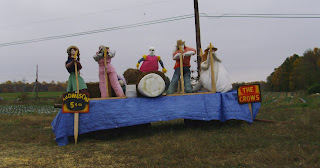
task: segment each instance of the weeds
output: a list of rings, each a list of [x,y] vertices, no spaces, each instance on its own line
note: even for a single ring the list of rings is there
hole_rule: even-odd
[[[268,119],[276,121],[290,121],[286,123],[271,123],[255,122],[250,126],[246,122],[230,120],[224,123],[214,122],[197,123],[194,127],[186,127],[183,120],[177,120],[152,123],[152,126],[123,128],[112,130],[99,131],[80,135],[76,145],[72,143],[72,137],[69,145],[62,147],[58,147],[54,140],[54,135],[49,127],[56,113],[26,113],[19,115],[0,114],[0,167],[320,167],[320,115],[318,107],[319,97],[306,96],[307,103],[303,103],[296,98],[288,99],[280,98],[277,102],[262,106],[256,118]]]

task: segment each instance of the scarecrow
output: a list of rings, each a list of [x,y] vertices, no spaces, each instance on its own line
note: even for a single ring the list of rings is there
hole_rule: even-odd
[[[213,59],[213,69],[216,87],[216,92],[226,92],[232,89],[232,86],[228,72],[227,72],[222,64],[220,59],[217,56],[216,52],[218,49],[214,47],[212,47],[213,53],[212,51]],[[212,91],[212,82],[211,78],[212,78],[211,66],[212,66],[210,62],[211,62],[210,51],[209,53],[210,46],[208,46],[203,55],[201,55],[202,58],[200,66],[200,77],[198,82],[194,87],[192,92],[196,92],[203,88],[207,91]]]
[[[112,59],[115,55],[115,51],[111,51],[110,52],[109,47],[102,45],[99,46],[99,51],[93,56],[94,60],[99,64],[99,86],[101,94],[102,99],[103,98],[107,97],[107,93],[106,78],[108,78],[110,82],[110,84],[115,93],[117,97],[124,97],[124,93],[120,85],[118,80],[118,76],[116,71],[114,67],[112,66],[111,61],[111,57]],[[106,55],[103,54],[106,52]]]
[[[150,47],[149,50],[150,55],[142,55],[144,56],[140,59],[136,65],[137,68],[142,72],[158,71],[158,62],[159,62],[162,68],[162,72],[165,73],[168,71],[164,68],[164,65],[160,57],[161,56],[157,56],[154,54],[155,50],[154,47]],[[142,61],[143,61],[143,63],[140,68],[140,70],[139,67],[139,66]]]
[[[190,64],[190,60],[191,56],[196,54],[196,50],[194,48],[188,47],[185,45],[185,41],[179,40],[177,40],[177,44],[173,53],[173,60],[177,61],[176,62],[174,68],[175,69],[171,82],[167,91],[167,94],[171,94],[175,92],[177,88],[177,85],[181,75],[180,75],[182,71],[183,76],[184,90],[187,93],[191,93],[192,91],[192,89],[190,79],[190,69],[191,65]],[[180,60],[182,60],[182,64],[180,66]],[[182,69],[182,70],[180,69],[181,67]]]
[[[67,92],[70,93],[75,92],[79,90],[80,93],[88,93],[87,88],[87,86],[83,79],[80,75],[80,71],[82,68],[82,66],[80,62],[80,54],[79,49],[75,46],[71,46],[67,48],[68,58],[66,62],[65,61],[65,66],[69,73],[70,73],[69,77],[68,82]],[[77,68],[77,69],[75,68],[76,66]]]

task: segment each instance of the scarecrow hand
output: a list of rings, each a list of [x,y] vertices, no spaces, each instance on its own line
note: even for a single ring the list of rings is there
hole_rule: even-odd
[[[195,54],[195,52],[193,51],[189,51],[185,53],[182,55],[189,57]]]
[[[164,67],[162,70],[163,73],[166,73],[167,71]]]
[[[108,51],[108,56],[109,58],[113,58],[115,56],[116,52],[112,50],[109,52]]]
[[[120,86],[124,86],[124,84],[123,80],[119,80],[119,82]]]
[[[139,68],[139,64],[141,63],[137,63],[136,66],[138,70]]]

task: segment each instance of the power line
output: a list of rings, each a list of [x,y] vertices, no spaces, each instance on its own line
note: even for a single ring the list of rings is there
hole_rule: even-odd
[[[147,6],[151,5],[158,4],[166,2],[170,2],[173,0],[162,0],[164,1],[154,2],[150,2],[141,4],[131,5],[127,5],[127,7],[115,8],[113,8],[105,10],[95,12],[91,12],[87,13],[77,14],[76,16],[62,17],[55,18],[43,20],[33,21],[29,22],[29,25],[36,24],[46,23],[48,22],[64,20],[69,20],[73,18],[86,17],[86,16],[95,15],[108,12],[118,11],[129,8],[130,9],[143,6]],[[28,25],[24,23],[18,23],[20,24],[16,24],[0,26],[0,30],[2,28],[15,27],[19,26]]]
[[[298,14],[291,14],[293,13],[289,14],[277,14],[271,13],[257,14],[259,13],[254,14],[250,13],[252,14],[248,13],[228,13],[224,14],[214,13],[200,13],[203,14],[207,14],[222,15],[277,15],[281,16],[282,15],[301,15],[299,16],[308,15],[320,15],[320,14],[300,14],[302,13]]]
[[[320,14],[221,14],[207,15],[210,13],[201,13],[201,16],[199,17],[217,18],[224,18],[222,17],[229,18],[270,18],[287,19],[318,19],[320,18]]]
[[[132,24],[107,28],[88,31],[76,33],[46,37],[28,40],[18,41],[5,43],[1,43],[0,46],[1,47],[31,43],[52,40],[73,37],[86,35],[93,34],[110,31],[125,29],[146,26],[156,24],[181,20],[192,18],[194,17],[193,13],[188,15],[184,15],[162,19],[155,20],[151,21],[143,22]],[[209,15],[206,13],[200,13],[200,17],[209,18],[264,18],[262,19],[267,18],[288,19],[318,19],[320,18],[320,14],[229,14],[213,15]]]
[[[119,30],[124,29],[138,27],[144,26],[161,23],[174,21],[186,19],[194,17],[193,14],[188,14],[190,15],[185,15],[156,20],[151,21],[143,22],[132,24],[120,26],[113,27],[101,29],[94,30],[90,31],[75,33],[63,35],[54,36],[27,40],[13,42],[3,43],[0,44],[0,47],[10,46],[15,45],[31,43],[50,40],[66,38],[71,37],[86,35],[99,33],[109,31]]]

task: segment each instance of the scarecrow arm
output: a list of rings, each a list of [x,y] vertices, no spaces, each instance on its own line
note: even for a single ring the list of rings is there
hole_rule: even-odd
[[[159,62],[162,68],[164,68],[164,64],[163,64],[162,60],[159,60]]]
[[[196,53],[193,51],[188,51],[184,53],[183,56],[187,56],[188,57],[194,55]]]
[[[72,65],[73,67],[73,61],[70,62],[65,64],[66,69],[67,68],[71,68]]]
[[[218,58],[216,53],[214,51],[213,55],[214,61],[220,62],[221,64],[221,60]]]
[[[103,58],[103,53],[97,53],[97,54],[93,56],[93,59],[98,62],[99,60]]]
[[[210,56],[208,56],[207,60],[203,61],[200,66],[201,66],[202,71],[203,70],[207,70],[209,68],[210,62],[209,64],[210,60]]]
[[[137,62],[140,63],[146,59],[142,58]]]
[[[68,68],[72,68],[70,67],[74,66],[74,62],[77,62],[77,69],[80,70],[82,69],[82,66],[80,62],[76,60],[74,60],[70,62],[65,65],[67,69]]]
[[[78,70],[81,70],[82,68],[82,66],[80,62],[76,60],[73,61],[76,62],[77,62],[77,66]]]
[[[108,53],[108,57],[111,58],[115,57],[116,52],[114,51],[109,51]]]
[[[173,56],[173,60],[179,60],[181,55],[181,53],[178,53]]]
[[[138,62],[136,65],[137,69],[139,69],[139,65],[142,61],[146,60],[147,56],[145,55],[143,55],[143,56]]]

